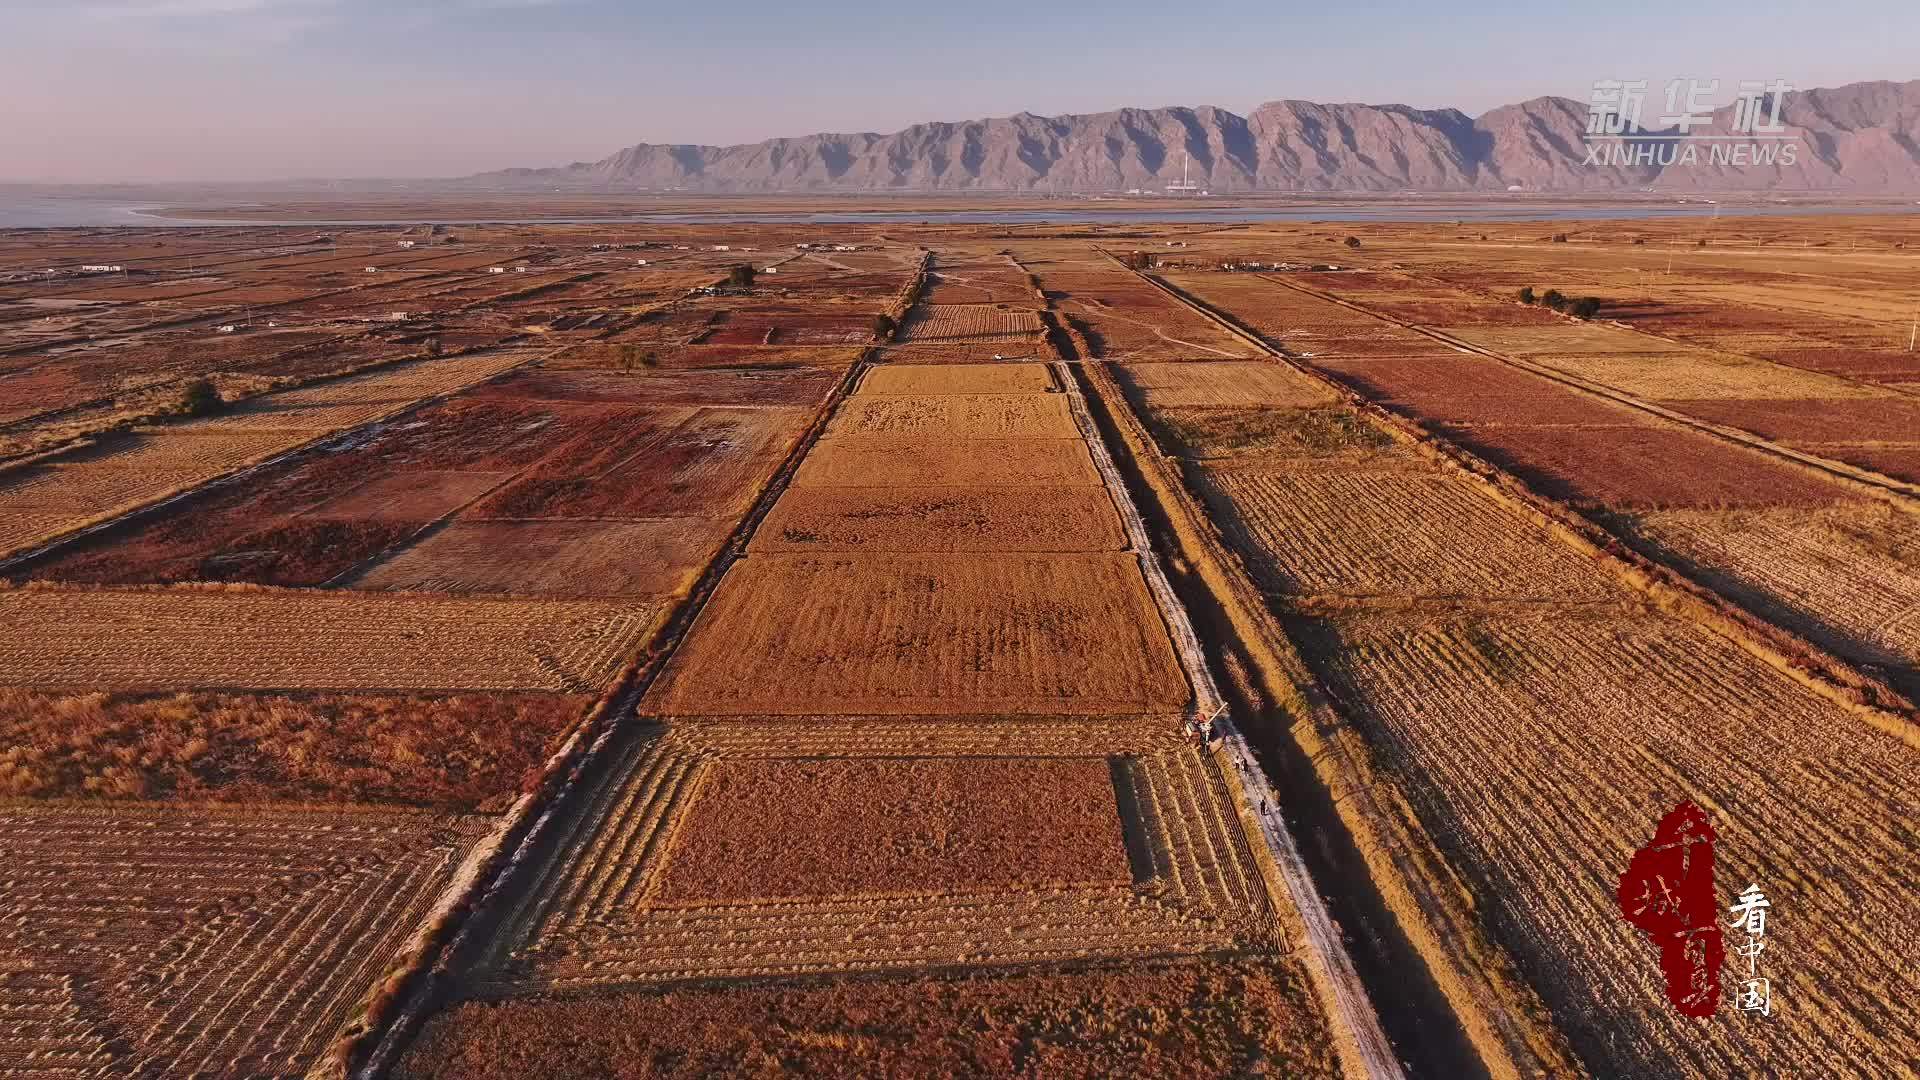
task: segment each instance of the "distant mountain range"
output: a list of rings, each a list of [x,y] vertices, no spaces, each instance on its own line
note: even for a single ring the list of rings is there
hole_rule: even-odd
[[[1586,138],[1588,104],[1562,97],[1541,97],[1471,117],[1458,110],[1280,100],[1263,105],[1245,117],[1212,106],[1127,109],[1087,115],[1047,117],[1026,113],[1004,118],[919,124],[894,134],[819,134],[732,146],[638,144],[599,161],[545,169],[515,169],[469,177],[462,185],[492,189],[562,189],[584,191],[834,192],[919,191],[1114,192],[1163,189],[1184,176],[1213,193],[1296,191],[1614,191],[1638,189],[1822,191],[1866,194],[1920,192],[1920,82],[1869,82],[1783,94],[1780,117],[1797,141],[1766,163],[1709,153],[1711,141],[1694,142],[1696,161],[1686,161],[1667,130],[1640,130],[1602,143],[1595,163]],[[1734,131],[1730,106],[1691,135],[1725,135]],[[1664,111],[1657,86],[1647,95],[1646,114]]]

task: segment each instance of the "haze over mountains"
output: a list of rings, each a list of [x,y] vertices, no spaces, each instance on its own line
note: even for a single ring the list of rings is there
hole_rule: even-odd
[[[1545,96],[1471,117],[1458,110],[1274,100],[1244,117],[1212,106],[1126,109],[1088,115],[1047,117],[1024,113],[1002,118],[920,124],[892,134],[818,134],[728,147],[638,144],[599,161],[548,169],[516,169],[470,177],[463,184],[477,187],[626,191],[671,189],[714,192],[947,191],[1111,192],[1159,188],[1181,181],[1183,164],[1196,184],[1215,193],[1293,191],[1501,191],[1515,186],[1534,191],[1596,192],[1640,189],[1811,191],[1880,194],[1920,191],[1920,82],[1865,82],[1783,95],[1781,118],[1798,142],[1791,162],[1711,161],[1702,142],[1697,162],[1671,161],[1673,143],[1648,137],[1671,133],[1652,129],[1626,138],[1616,161],[1588,163],[1587,102]],[[1693,135],[1729,135],[1734,129],[1729,106]],[[1649,119],[1664,110],[1654,87],[1644,109]]]

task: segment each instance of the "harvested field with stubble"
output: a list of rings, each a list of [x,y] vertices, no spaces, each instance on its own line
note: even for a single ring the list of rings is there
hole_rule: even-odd
[[[1033,309],[998,304],[923,304],[912,309],[903,321],[900,330],[900,341],[912,343],[955,341],[1021,342],[1037,340],[1044,330],[1038,315]]]
[[[1140,394],[1149,407],[1258,407],[1280,409],[1307,409],[1338,404],[1336,392],[1281,364],[1259,361],[1198,361],[1178,364],[1126,364],[1117,369],[1123,382]]]
[[[366,571],[350,584],[364,590],[569,596],[668,596],[686,591],[725,541],[730,529],[725,522],[702,519],[662,519],[637,521],[531,521],[457,520]]]
[[[1920,1041],[1920,1023],[1887,992],[1911,968],[1900,944],[1920,929],[1909,898],[1920,883],[1920,868],[1892,853],[1914,850],[1920,752],[1821,699],[1723,639],[1673,620],[1542,615],[1366,617],[1296,624],[1312,664],[1347,702],[1379,759],[1399,780],[1428,829],[1467,877],[1484,916],[1507,947],[1529,960],[1531,979],[1582,1056],[1618,1075],[1874,1074]],[[1620,920],[1612,883],[1664,814],[1684,798],[1709,809],[1717,830],[1721,903],[1744,883],[1760,882],[1773,903],[1765,967],[1776,988],[1774,1016],[1749,1020],[1722,1002],[1722,1018],[1703,1024],[1678,1015],[1664,1000],[1664,980],[1640,933]]]
[[[345,802],[401,805],[460,811],[501,811],[518,795],[523,776],[545,759],[590,703],[586,696],[551,694],[262,694],[198,691],[164,693],[55,692],[0,687],[0,797],[164,800],[179,803]]]
[[[1915,672],[1920,666],[1920,529],[1911,515],[1886,506],[1842,509],[1723,512],[1680,511],[1637,515],[1621,522],[1625,529],[1726,595],[1856,661],[1888,669],[1911,693],[1920,688]]]
[[[1262,586],[1277,593],[1354,598],[1403,596],[1553,600],[1571,603],[1624,600],[1622,591],[1545,531],[1457,478],[1437,474],[1376,470],[1279,472],[1254,469],[1209,468],[1205,473],[1208,502]]]
[[[754,556],[734,564],[643,707],[650,713],[680,715],[859,713],[894,714],[1104,714],[1178,711],[1191,696],[1157,613],[1131,556]]]
[[[241,432],[266,431],[329,431],[358,426],[402,409],[418,401],[451,392],[483,381],[535,359],[538,353],[509,351],[416,361],[365,374],[350,376],[248,400],[225,415],[190,421],[176,426],[180,431]]]
[[[1079,435],[1064,394],[951,394],[934,396],[856,396],[847,400],[834,416],[826,432],[830,436],[890,436],[923,439],[1034,438],[1078,439]]]
[[[1111,769],[1104,759],[925,758],[723,762],[707,770],[650,899],[660,907],[748,901],[968,892],[1131,884],[1132,878]],[[807,827],[798,831],[768,828],[794,806],[807,806]]]
[[[139,507],[269,456],[298,441],[280,433],[246,432],[189,435],[168,431],[123,435],[38,465],[0,473],[0,553],[28,548],[85,524]]]
[[[1125,550],[1127,544],[1111,501],[1105,490],[1093,488],[901,487],[801,487],[788,490],[758,529],[750,548],[757,552],[1085,552]]]
[[[1765,438],[1798,446],[1823,443],[1920,443],[1920,399],[1889,395],[1882,397],[1857,397],[1846,399],[1721,399],[1666,401],[1661,404],[1706,421],[1744,430]]]
[[[638,601],[500,600],[213,587],[119,591],[42,588],[0,590],[0,685],[102,688],[221,687],[261,689],[532,690],[583,692],[605,685],[651,633],[660,606]]]
[[[1286,961],[1233,959],[1191,962],[1137,961],[1091,970],[905,978],[618,993],[594,998],[465,1003],[434,1019],[395,1072],[403,1080],[510,1080],[530,1076],[592,1076],[631,1080],[676,1080],[748,1074],[775,1061],[783,1073],[897,1078],[1030,1075],[1085,1080],[1124,1076],[1276,1076],[1331,1079],[1340,1075],[1328,1032],[1303,973]]]
[[[870,487],[897,485],[907,488],[949,486],[1016,487],[1100,486],[1100,481],[1085,443],[1078,438],[930,440],[908,436],[866,436],[822,439],[803,460],[793,482],[796,487]]]
[[[1166,725],[1127,720],[1079,723],[985,715],[933,724],[914,719],[690,720],[635,733],[560,837],[561,853],[515,902],[500,933],[490,938],[476,988],[486,994],[589,990],[692,978],[798,976],[1096,960],[1142,952],[1162,956],[1272,947],[1282,934],[1219,773]],[[794,817],[796,791],[819,813]]]
[[[149,806],[84,807],[11,803],[0,809],[0,1003],[8,1028],[0,1044],[0,1072],[10,1076],[260,1077],[302,1075],[318,1064],[334,1037],[386,971],[491,821],[483,817],[399,811],[192,808]]]
[[[1389,433],[1347,407],[1293,411],[1252,408],[1158,408],[1150,414],[1159,440],[1166,452],[1198,460],[1241,458],[1289,458],[1371,461],[1388,454],[1408,458]]]
[[[1048,392],[1057,388],[1049,365],[1036,363],[957,363],[935,366],[876,366],[863,377],[857,389],[857,394],[874,396],[893,395],[1007,394]]]

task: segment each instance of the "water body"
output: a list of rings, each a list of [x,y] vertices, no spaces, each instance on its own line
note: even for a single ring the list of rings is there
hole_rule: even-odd
[[[1920,205],[1828,206],[1718,206],[1701,202],[1554,206],[1442,203],[1430,205],[1354,203],[1262,208],[1186,207],[1104,209],[1081,203],[1062,209],[1032,209],[935,211],[727,212],[645,212],[596,216],[355,218],[292,220],[270,218],[203,220],[155,216],[155,208],[92,199],[51,196],[9,196],[0,192],[0,228],[279,226],[299,228],[364,226],[598,224],[860,224],[1048,225],[1181,223],[1212,224],[1275,222],[1525,222],[1694,218],[1723,214],[1732,218],[1837,214],[1920,214]]]

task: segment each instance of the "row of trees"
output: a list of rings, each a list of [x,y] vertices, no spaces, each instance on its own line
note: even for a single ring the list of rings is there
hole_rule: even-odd
[[[1532,305],[1539,304],[1557,312],[1569,314],[1581,319],[1591,319],[1597,316],[1603,307],[1603,302],[1599,297],[1589,296],[1576,299],[1567,296],[1556,289],[1549,289],[1543,294],[1536,294],[1532,286],[1527,286],[1519,290],[1518,297],[1523,304]]]

